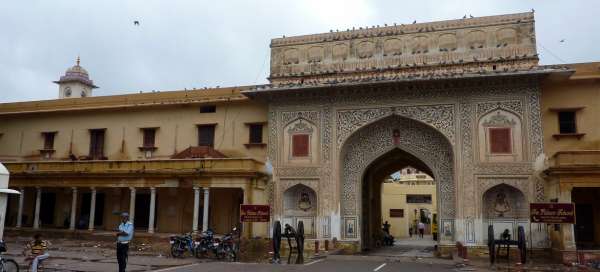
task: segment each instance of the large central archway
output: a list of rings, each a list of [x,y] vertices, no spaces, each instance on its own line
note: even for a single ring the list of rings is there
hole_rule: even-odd
[[[438,223],[440,227],[440,242],[444,244],[452,243],[454,236],[455,198],[455,186],[453,170],[453,157],[452,146],[442,133],[428,125],[415,120],[399,116],[392,115],[366,125],[354,132],[342,145],[340,156],[341,197],[342,233],[344,240],[354,240],[360,242],[362,248],[368,246],[364,236],[369,234],[379,222],[367,219],[378,218],[370,211],[366,211],[363,202],[363,185],[367,171],[373,167],[382,167],[385,173],[386,161],[404,162],[414,164],[435,178],[437,185],[437,203],[439,214]]]

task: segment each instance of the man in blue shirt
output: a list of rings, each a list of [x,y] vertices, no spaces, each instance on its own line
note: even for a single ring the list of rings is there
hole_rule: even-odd
[[[127,263],[129,244],[133,236],[133,224],[129,220],[129,214],[125,212],[121,214],[121,222],[118,227],[118,231],[116,235],[117,237],[117,257],[119,269],[119,272],[125,272],[126,265]]]

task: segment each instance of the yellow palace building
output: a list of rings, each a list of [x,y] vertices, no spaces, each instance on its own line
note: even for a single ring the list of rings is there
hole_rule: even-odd
[[[494,226],[496,237],[506,228],[515,236],[518,226],[524,227],[531,249],[551,251],[564,260],[572,260],[582,251],[591,256],[600,252],[600,140],[600,64],[596,62],[561,65],[539,65],[533,12],[402,25],[393,25],[272,39],[269,84],[254,86],[183,90],[94,97],[95,83],[78,61],[54,82],[58,85],[58,99],[0,104],[0,160],[10,172],[10,187],[23,193],[9,198],[5,226],[14,231],[27,230],[94,231],[111,230],[117,225],[117,212],[128,211],[139,231],[166,233],[196,231],[211,228],[223,234],[239,223],[239,204],[271,205],[271,219],[294,225],[304,222],[307,239],[334,240],[358,251],[377,246],[382,223],[390,220],[394,236],[405,237],[416,210],[435,222],[439,230],[438,249],[448,252],[459,242],[471,249],[486,249],[488,224]],[[529,204],[537,202],[574,202],[577,207],[577,225],[557,225],[529,222]],[[269,236],[268,223],[242,223],[245,237]],[[423,172],[414,174],[415,181],[385,181],[391,174],[408,166]]]

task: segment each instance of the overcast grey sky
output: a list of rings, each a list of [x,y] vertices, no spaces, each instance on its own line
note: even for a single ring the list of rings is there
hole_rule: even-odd
[[[345,29],[353,27],[396,23],[424,22],[460,18],[466,14],[481,16],[528,11],[535,7],[537,40],[542,64],[600,61],[600,21],[597,16],[600,9],[600,0],[499,0],[495,1],[475,0],[465,1],[343,0],[231,0],[209,1],[159,0],[32,0],[22,1],[14,0],[0,5],[0,102],[54,99],[58,96],[57,86],[53,83],[69,67],[73,65],[77,56],[81,55],[81,65],[89,71],[92,79],[101,88],[95,90],[94,96],[157,90],[163,91],[206,86],[230,86],[266,83],[269,66],[269,40],[275,37],[327,32],[331,29]],[[140,26],[133,26],[133,20],[140,20]]]

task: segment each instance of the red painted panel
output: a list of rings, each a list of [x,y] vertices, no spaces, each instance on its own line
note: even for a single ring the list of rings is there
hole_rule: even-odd
[[[307,134],[297,134],[292,136],[292,156],[297,157],[307,157],[309,153],[309,135]]]
[[[512,153],[512,145],[511,128],[489,128],[490,144],[490,149],[491,153],[501,153],[508,154]]]

